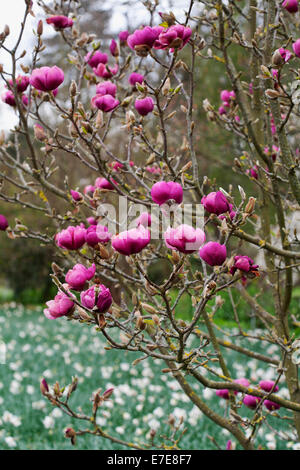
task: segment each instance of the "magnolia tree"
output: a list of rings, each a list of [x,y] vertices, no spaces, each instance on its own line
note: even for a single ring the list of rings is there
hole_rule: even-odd
[[[53,280],[58,290],[54,299],[48,302],[44,314],[49,320],[81,322],[83,328],[94,326],[107,343],[106,350],[134,351],[134,365],[147,358],[159,359],[165,364],[162,373],[172,375],[192,403],[217,425],[231,433],[228,449],[236,444],[245,449],[257,449],[257,432],[271,416],[286,420],[290,425],[289,440],[300,440],[300,393],[298,375],[300,343],[293,333],[290,303],[300,264],[299,242],[296,229],[289,221],[300,205],[299,159],[296,141],[299,119],[299,74],[300,40],[296,37],[299,21],[297,0],[274,1],[189,1],[179,20],[173,12],[161,11],[157,1],[144,3],[149,26],[142,25],[133,31],[123,31],[108,44],[100,44],[95,35],[80,30],[80,1],[37,2],[45,11],[45,20],[37,21],[31,60],[21,47],[27,16],[34,15],[35,1],[24,0],[24,20],[14,47],[7,48],[8,26],[1,35],[1,48],[11,56],[11,69],[0,68],[6,88],[1,99],[15,109],[19,120],[8,139],[1,137],[1,199],[49,217],[49,232],[43,233],[18,221],[10,226],[3,215],[0,220],[1,226],[10,238],[27,237],[56,246],[63,262],[53,265]],[[194,138],[196,127],[194,95],[197,65],[206,61],[217,61],[222,66],[230,84],[229,89],[215,91],[220,98],[220,108],[212,105],[201,90],[203,106],[211,126],[219,126],[232,134],[244,153],[232,156],[234,170],[253,181],[253,194],[247,195],[241,186],[222,188],[222,180],[215,183],[202,174]],[[42,379],[41,391],[50,402],[78,421],[78,425],[64,431],[74,444],[76,437],[88,433],[133,448],[176,448],[184,430],[182,422],[169,418],[170,434],[162,438],[151,431],[150,440],[143,443],[123,440],[96,424],[104,400],[113,399],[113,388],[94,390],[90,414],[73,409],[71,397],[78,385],[75,377],[65,392],[57,382],[51,387]],[[226,354],[228,350],[263,363],[274,371],[274,380],[251,384],[248,378],[232,377]],[[41,66],[44,51],[43,30],[45,23],[54,28],[57,37],[70,50],[62,69],[53,63]],[[221,291],[228,292],[238,333],[224,340],[216,332],[214,315],[222,305]],[[244,332],[232,291],[247,301],[264,333]],[[90,175],[90,185],[69,185],[69,176],[58,173],[61,158],[78,167],[77,176],[84,166]],[[226,414],[208,406],[204,398],[193,389],[197,383],[214,391],[228,405]],[[257,339],[265,347],[272,344],[281,360],[246,345],[235,344],[235,337]],[[189,321],[177,317],[174,310],[185,293],[191,297],[193,313]],[[169,263],[170,269],[160,283],[148,273],[157,261]],[[259,291],[268,289],[273,306],[267,309],[260,300]],[[248,61],[250,67],[245,70],[237,64],[239,55]],[[290,395],[285,399],[277,393],[283,383]],[[257,296],[250,295],[247,287],[256,282]],[[181,138],[174,147],[174,125]],[[258,264],[253,260],[259,252],[265,255]]]

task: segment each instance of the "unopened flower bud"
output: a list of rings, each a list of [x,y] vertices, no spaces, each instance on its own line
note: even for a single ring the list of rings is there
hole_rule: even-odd
[[[141,303],[142,308],[147,312],[151,314],[156,314],[157,312],[155,308],[150,305],[146,303]]]
[[[284,64],[284,59],[281,54],[279,50],[278,49],[273,53],[272,58],[272,65],[278,67]]]
[[[73,80],[71,83],[69,90],[70,94],[71,98],[72,97],[76,96],[77,90],[77,86],[75,81]]]
[[[40,390],[43,395],[47,395],[45,394],[49,393],[49,387],[47,381],[43,378],[40,383]]]
[[[103,393],[103,398],[104,400],[108,400],[113,393],[114,392],[114,388],[112,387],[108,389]]]
[[[43,33],[43,24],[42,20],[39,20],[37,28],[37,32],[38,36],[41,36]]]
[[[256,199],[254,197],[250,197],[246,206],[245,207],[245,213],[250,214],[253,212],[255,205]]]

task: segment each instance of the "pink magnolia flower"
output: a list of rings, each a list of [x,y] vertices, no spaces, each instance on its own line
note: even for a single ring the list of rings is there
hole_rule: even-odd
[[[157,166],[151,166],[153,167],[148,166],[144,169],[148,172],[152,174],[162,174],[162,169]]]
[[[229,398],[229,390],[227,389],[219,389],[221,390],[216,390],[215,394],[221,398],[228,400]],[[241,385],[245,387],[249,387],[250,383],[246,378],[243,378],[239,379],[235,379],[234,382]],[[236,391],[234,391],[234,394],[236,395],[239,393]]]
[[[282,407],[277,403],[273,402],[267,399],[264,402],[264,406],[270,411],[274,411],[279,409]]]
[[[112,298],[110,290],[104,285],[100,284],[101,285],[95,285],[91,287],[87,290],[82,292],[80,296],[80,299],[83,306],[91,310],[94,309],[100,313],[104,313],[108,311],[112,303]]]
[[[296,40],[292,45],[293,50],[296,56],[299,57],[300,57],[300,38]]]
[[[123,30],[125,31],[120,31],[119,35],[118,35],[120,43],[123,44],[127,44],[127,40],[129,36],[129,31],[127,30]]]
[[[41,124],[37,123],[35,124],[34,125],[34,135],[36,139],[42,142],[46,140],[47,138],[47,136],[44,128]]]
[[[247,170],[247,174],[248,174],[253,178],[257,180],[258,180],[259,176],[258,175],[258,168],[255,164],[254,167],[249,170]]]
[[[97,220],[93,217],[89,217],[86,219],[88,224],[91,225],[97,225]]]
[[[171,228],[170,226],[164,234],[165,242],[168,248],[174,249],[186,254],[192,253],[199,249],[203,244],[205,240],[205,233],[200,229],[194,229],[193,227],[185,224],[179,226],[176,228]]]
[[[77,250],[83,246],[85,242],[86,229],[80,226],[69,226],[69,227],[56,234],[55,240],[58,247],[63,248],[70,250]]]
[[[96,271],[96,267],[94,263],[93,263],[91,267],[87,268],[81,264],[76,264],[73,268],[68,271],[66,275],[65,280],[70,288],[75,290],[80,291],[85,287],[87,281],[90,281],[94,276]]]
[[[127,39],[129,35],[129,33],[126,29],[125,31],[121,31],[119,34],[119,38],[120,44],[124,45],[127,44]]]
[[[106,81],[99,83],[96,87],[96,94],[99,95],[103,96],[104,95],[110,95],[114,97],[115,97],[117,90],[117,86],[113,83],[110,81]]]
[[[203,205],[207,212],[212,213],[219,215],[231,211],[233,206],[228,202],[226,197],[225,196],[221,191],[216,191],[218,192],[212,192],[210,193],[206,196],[202,197],[201,202],[202,206]]]
[[[92,224],[91,226],[87,228],[86,233],[86,242],[89,246],[93,247],[97,245],[99,243],[107,243],[111,238],[111,233],[108,232],[108,227],[95,223],[97,224]]]
[[[181,204],[183,197],[183,191],[182,186],[178,183],[171,181],[169,182],[161,181],[154,184],[151,189],[151,196],[153,201],[158,204],[161,205],[165,203],[170,200],[175,200],[176,204]]]
[[[46,19],[47,24],[50,24],[54,26],[56,30],[68,28],[73,26],[73,21],[72,19],[62,15],[58,15],[56,16],[52,16]]]
[[[40,390],[43,395],[44,395],[49,392],[49,387],[47,381],[43,378],[40,383]]]
[[[200,258],[204,260],[205,262],[211,266],[221,266],[224,262],[226,259],[227,253],[226,246],[222,245],[217,242],[207,242],[201,249],[200,247],[199,254]]]
[[[226,110],[224,106],[220,106],[218,110],[219,114],[222,115],[226,114],[227,111]]]
[[[150,97],[145,97],[147,98],[140,99],[136,99],[135,104],[135,108],[138,112],[140,115],[145,116],[149,113],[153,111],[154,107],[154,102],[152,98]]]
[[[296,13],[298,10],[298,0],[284,0],[282,4],[282,7],[286,9],[288,12],[292,13]]]
[[[28,87],[30,78],[28,76],[20,75],[18,76],[17,76],[15,80],[16,82],[16,87],[18,92],[23,93],[27,88]],[[9,83],[10,88],[13,88],[13,80],[11,79],[10,78]]]
[[[261,389],[267,392],[270,392],[273,388],[275,384],[275,382],[270,380],[264,380],[259,382],[259,385]],[[273,391],[273,392],[277,392],[279,389],[278,385],[276,385]]]
[[[94,192],[96,188],[92,185],[87,185],[84,189],[84,194],[92,197]]]
[[[9,90],[8,90],[4,92],[3,92],[1,96],[2,101],[7,104],[13,107],[17,106],[16,105],[16,101],[13,92]]]
[[[121,103],[110,94],[101,95],[97,94],[96,96],[92,98],[91,102],[93,107],[95,107],[103,111],[104,112],[109,112],[113,110]]]
[[[259,267],[256,263],[255,265],[254,262],[251,258],[247,256],[238,255],[234,257],[234,265],[231,267],[230,272],[233,276],[237,270],[247,273],[251,272],[252,273],[257,272]]]
[[[264,149],[264,153],[268,156],[271,156],[273,161],[275,162],[277,158],[278,154],[280,154],[280,148],[275,145],[272,145],[272,151],[270,151],[268,146],[267,145]]]
[[[133,86],[135,86],[137,82],[138,83],[142,84],[144,82],[145,78],[144,76],[138,73],[134,72],[132,73],[131,73],[128,79],[129,83]]]
[[[112,38],[110,45],[110,51],[111,55],[115,57],[119,56],[119,50],[117,42],[113,39]]]
[[[108,79],[117,74],[118,70],[118,64],[115,64],[114,67],[107,67],[109,66],[102,64],[104,63],[99,63],[97,67],[95,68],[93,68],[93,70],[95,74],[96,75],[103,78]]]
[[[249,408],[251,409],[255,409],[260,401],[261,401],[261,398],[250,395],[245,395],[245,396],[243,400],[243,404]]]
[[[144,212],[140,214],[140,215],[136,220],[137,227],[141,225],[145,227],[150,227],[151,225],[151,216],[148,212]]]
[[[132,34],[128,36],[127,41],[128,46],[133,50],[135,50],[138,55],[143,56],[147,56],[148,53],[153,46],[155,42],[160,34],[165,28],[159,26],[155,27],[146,26],[144,28],[137,30]]]
[[[278,50],[281,56],[285,63],[288,62],[292,55],[290,51],[288,49],[280,48]]]
[[[97,68],[97,67],[100,63],[105,64],[108,62],[108,57],[106,53],[102,53],[101,51],[96,51],[94,52],[89,52],[85,57],[85,62],[86,62],[93,68]]]
[[[181,49],[187,44],[190,39],[192,34],[192,30],[188,27],[181,25],[173,25],[168,28],[160,33],[157,40],[155,41],[154,46],[157,49],[166,49],[171,48],[171,53],[176,49]]]
[[[9,225],[6,217],[2,214],[0,214],[0,229],[1,231],[5,231],[7,229],[8,225]]]
[[[99,177],[95,180],[95,184],[96,188],[104,189],[108,190],[112,190],[116,189],[114,187],[106,178]],[[117,185],[117,183],[115,180],[111,179],[112,182]]]
[[[149,244],[151,236],[150,231],[141,225],[139,227],[126,231],[120,233],[112,237],[111,242],[112,247],[118,252],[122,254],[127,256],[138,253],[141,251]]]
[[[69,296],[62,292],[58,292],[54,299],[47,302],[46,303],[46,304],[48,308],[44,309],[44,315],[49,319],[53,320],[71,313],[74,307],[74,303]]]
[[[29,100],[27,95],[23,94],[21,98],[22,102],[25,107],[28,106]]]
[[[82,200],[82,196],[78,191],[70,190],[70,195],[71,193],[72,199],[76,202],[77,202],[81,200]]]
[[[114,170],[112,171],[119,171],[123,169],[124,169],[125,165],[122,163],[115,161],[110,163],[109,162],[109,166]],[[129,166],[132,167],[134,166],[134,162],[133,161],[129,161]]]
[[[231,100],[234,100],[236,97],[235,92],[233,91],[226,90],[222,90],[220,94],[220,97],[223,102],[228,106]]]
[[[64,73],[57,65],[52,67],[43,67],[34,69],[31,75],[30,80],[31,85],[38,90],[43,92],[55,90],[64,80]]]

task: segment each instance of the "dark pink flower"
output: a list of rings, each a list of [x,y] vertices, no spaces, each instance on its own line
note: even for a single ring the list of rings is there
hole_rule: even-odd
[[[141,225],[145,227],[150,227],[151,225],[151,215],[147,212],[143,212],[136,220],[137,228],[140,224]]]
[[[204,260],[205,262],[211,266],[221,266],[224,262],[226,259],[227,253],[226,246],[222,245],[217,242],[209,242],[206,244],[201,248],[200,247],[199,254],[200,258]]]
[[[164,234],[165,241],[168,248],[174,249],[186,254],[192,253],[199,249],[203,244],[205,240],[205,234],[200,228],[194,229],[193,227],[186,224],[184,224],[174,228],[169,227]]]
[[[51,67],[43,67],[34,69],[31,75],[30,80],[31,85],[38,90],[43,92],[55,90],[64,80],[64,74],[62,70],[56,66]]]
[[[80,291],[85,287],[87,281],[90,281],[94,276],[96,271],[96,267],[94,263],[93,263],[91,267],[87,268],[81,264],[76,264],[72,269],[67,272],[65,279],[70,288],[75,290]]]
[[[8,225],[9,225],[6,217],[2,214],[0,214],[0,229],[1,231],[5,231],[7,229]]]
[[[102,64],[104,63],[99,63],[97,67],[93,69],[94,73],[99,77],[101,77],[107,79],[111,78],[112,76],[117,74],[118,70],[118,64],[115,64],[114,67],[110,67],[107,65]]]
[[[74,201],[78,202],[78,201],[82,200],[82,196],[78,191],[70,190],[70,193]]]
[[[99,83],[96,87],[96,94],[101,96],[108,95],[115,97],[117,90],[117,86],[113,83],[110,81],[106,81]]]
[[[151,196],[153,201],[158,204],[161,205],[165,203],[170,200],[174,200],[177,204],[181,204],[183,197],[183,191],[182,186],[178,183],[171,181],[169,182],[161,181],[154,184],[151,189]]]
[[[281,56],[285,63],[288,62],[292,55],[290,51],[288,49],[280,48],[278,50]]]
[[[117,251],[122,254],[128,256],[132,254],[138,253],[144,249],[149,243],[151,238],[150,231],[141,225],[139,227],[126,231],[122,232],[117,235],[113,236],[111,240],[112,247]]]
[[[218,192],[212,192],[210,193],[206,196],[202,197],[201,202],[202,206],[203,205],[207,212],[212,213],[219,215],[232,210],[232,205],[228,202],[226,197],[225,196],[221,191],[216,191]]]
[[[112,297],[109,289],[105,285],[99,284],[101,285],[95,285],[91,287],[87,290],[82,292],[80,296],[81,302],[83,306],[91,310],[94,309],[100,313],[104,313],[108,311],[112,303]]]
[[[172,53],[176,49],[181,49],[187,44],[190,39],[192,34],[192,30],[188,27],[181,25],[173,25],[168,28],[160,33],[157,40],[155,41],[154,46],[157,49],[166,49],[170,48]]]
[[[259,385],[261,389],[267,392],[271,392],[275,384],[275,382],[270,380],[264,380],[259,382]],[[276,385],[273,391],[273,392],[277,392],[279,389],[278,385]]]
[[[69,227],[56,234],[55,240],[58,247],[63,248],[70,250],[77,250],[83,246],[85,242],[86,229],[80,226],[69,226]]]
[[[89,217],[86,219],[88,224],[91,225],[97,225],[97,220],[93,217]]]
[[[47,302],[46,303],[46,304],[48,308],[44,309],[44,315],[49,319],[53,320],[71,313],[74,307],[74,303],[69,296],[62,292],[58,292],[54,299]]]
[[[103,111],[104,112],[109,112],[115,109],[119,104],[119,100],[115,99],[111,94],[101,95],[97,94],[96,96],[92,98],[91,102],[93,107],[95,107]]]
[[[50,24],[54,26],[56,30],[68,28],[73,26],[73,21],[72,19],[65,16],[59,15],[55,16],[52,16],[46,19],[47,24]]]
[[[154,107],[154,103],[152,98],[151,97],[147,97],[142,99],[137,99],[135,102],[135,107],[139,114],[143,116],[145,116],[149,113],[153,111]]]
[[[293,50],[296,56],[299,57],[300,57],[300,38],[296,40],[292,45]]]
[[[7,104],[13,107],[17,106],[16,105],[16,103],[14,95],[12,91],[8,90],[4,92],[3,92],[1,96],[2,101]]]
[[[89,196],[92,197],[95,190],[95,187],[91,185],[87,185],[84,189],[84,194]]]
[[[18,92],[23,93],[27,88],[28,87],[30,78],[28,76],[20,75],[16,77],[16,87]],[[9,83],[10,88],[13,88],[13,80],[11,79],[10,78]]]
[[[264,402],[264,406],[270,411],[274,411],[279,409],[282,407],[277,403],[273,402],[267,399]]]
[[[224,399],[228,400],[229,398],[229,390],[227,389],[219,389],[221,390],[216,390],[216,395]],[[243,378],[239,379],[235,379],[234,382],[241,385],[245,387],[249,387],[250,383],[246,378]],[[234,394],[236,395],[239,393],[236,391],[234,391]]]
[[[292,13],[296,13],[298,10],[298,0],[284,0],[282,4],[282,7],[286,9],[288,12]]]
[[[237,270],[239,270],[245,273],[252,273],[256,275],[257,275],[258,267],[260,267],[256,264],[254,264],[254,262],[251,258],[247,256],[238,255],[234,257],[234,265],[231,267],[230,272],[233,276]]]
[[[256,409],[256,408],[258,404],[261,400],[261,398],[250,395],[245,395],[244,399],[243,400],[243,404],[246,406],[251,409]]]
[[[132,73],[131,73],[128,80],[131,85],[134,86],[136,85],[136,83],[142,84],[144,82],[145,78],[144,76],[138,73],[134,72]]]
[[[124,45],[127,44],[127,39],[129,35],[129,33],[126,29],[125,31],[121,31],[119,34],[119,38],[120,44]]]
[[[111,238],[111,233],[108,232],[108,227],[95,223],[97,224],[92,224],[91,226],[87,228],[86,233],[86,242],[89,246],[93,247],[99,243],[107,243]]]
[[[135,102],[135,107],[139,114],[143,116],[145,116],[149,113],[153,111],[154,107],[154,103],[152,98],[151,97],[147,97],[142,99],[137,99]]]
[[[144,28],[137,30],[132,34],[128,36],[127,43],[130,48],[136,51],[137,54],[141,56],[147,56],[148,53],[153,46],[155,42],[160,34],[165,28],[159,26],[155,27],[146,26]]]
[[[96,51],[94,52],[90,52],[85,56],[85,60],[92,68],[96,68],[100,63],[105,64],[108,62],[108,57],[106,53],[102,53],[101,51]]]
[[[117,42],[113,39],[112,38],[110,45],[110,51],[111,55],[115,57],[119,56],[119,50]]]
[[[98,177],[95,181],[95,184],[96,188],[104,189],[109,190],[113,190],[115,189],[111,182],[107,180],[108,179],[102,177]],[[117,185],[117,183],[115,180],[111,179],[112,182]]]

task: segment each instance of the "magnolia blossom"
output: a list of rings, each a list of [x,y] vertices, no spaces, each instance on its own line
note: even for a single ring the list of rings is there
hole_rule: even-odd
[[[171,228],[170,226],[164,234],[165,242],[168,248],[174,249],[186,254],[192,253],[199,249],[205,240],[205,234],[200,228],[194,229],[193,227],[185,224],[179,226],[176,228]]]
[[[272,392],[276,392],[280,390],[279,389],[278,385],[275,385],[275,382],[270,380],[264,380],[259,382],[259,385],[261,389],[267,392],[271,392],[272,389],[274,391]]]
[[[74,305],[74,303],[69,296],[62,292],[58,292],[54,299],[47,302],[46,303],[46,304],[48,308],[44,309],[44,314],[47,318],[52,320],[69,314],[73,311]]]
[[[74,201],[77,202],[82,200],[82,196],[78,191],[70,190],[70,193]]]
[[[116,65],[113,67],[107,67],[109,66],[102,64],[104,63],[99,63],[97,67],[93,68],[94,73],[99,77],[101,77],[107,79],[111,78],[112,76],[117,74],[118,70],[118,64],[114,64]]]
[[[169,182],[161,181],[154,184],[151,189],[151,196],[153,201],[158,204],[161,205],[165,203],[170,200],[174,200],[177,204],[181,204],[183,197],[183,191],[182,187],[179,183],[171,181]]]
[[[282,407],[277,403],[273,402],[267,399],[265,400],[264,401],[264,406],[270,411],[274,411],[279,409]]]
[[[102,53],[101,51],[97,51],[95,52],[90,52],[85,56],[85,60],[92,68],[96,68],[100,63],[105,64],[108,62],[108,57],[106,53]]]
[[[100,284],[101,285],[95,285],[91,287],[87,290],[82,292],[80,296],[80,299],[83,306],[91,310],[94,309],[100,313],[104,313],[108,311],[112,303],[112,298],[110,290],[104,285]]]
[[[252,409],[256,409],[256,408],[258,404],[261,400],[261,398],[255,396],[249,395],[245,395],[245,396],[243,399],[243,404],[249,408]]]
[[[207,212],[212,213],[219,215],[231,211],[233,206],[228,202],[226,197],[225,196],[221,191],[216,191],[218,192],[212,192],[210,193],[206,196],[202,197],[201,202],[201,203],[207,211]]]
[[[111,55],[115,57],[119,56],[119,50],[117,42],[113,39],[112,38],[110,45],[110,51]]]
[[[21,93],[25,91],[27,88],[29,84],[30,78],[29,76],[22,75],[20,75],[15,78],[16,86],[17,91]],[[14,84],[12,79],[10,79],[8,83],[9,83],[10,88],[13,88]]]
[[[3,92],[1,96],[2,101],[7,104],[13,107],[17,106],[16,105],[16,101],[13,92],[9,90],[8,90],[4,92]]]
[[[114,97],[115,97],[117,90],[117,86],[113,83],[110,81],[100,82],[96,87],[96,94],[99,95],[110,95]]]
[[[80,291],[85,287],[86,282],[91,280],[94,276],[96,271],[96,267],[94,263],[93,263],[91,267],[87,268],[81,264],[76,264],[72,269],[67,272],[65,279],[70,288],[75,290]]]
[[[125,31],[121,31],[118,36],[119,38],[120,44],[122,45],[127,44],[127,39],[129,35],[129,33],[126,29]]]
[[[107,243],[111,238],[111,233],[108,232],[108,228],[105,226],[96,223],[87,228],[86,233],[86,242],[89,246],[93,247],[97,245],[99,243]]]
[[[56,29],[63,29],[68,28],[73,26],[73,21],[72,19],[65,16],[60,15],[62,16],[56,15],[58,16],[52,16],[46,19],[46,22],[49,24],[53,25],[55,28]]]
[[[292,13],[296,13],[298,10],[298,0],[284,0],[282,4],[282,7],[286,9],[288,12]]]
[[[215,394],[221,398],[228,400],[229,398],[229,390],[227,389],[219,389],[221,390],[216,390]],[[246,378],[243,378],[239,379],[235,379],[234,382],[241,385],[245,387],[249,387],[250,383]],[[234,394],[236,395],[239,393],[236,391],[234,391]]]
[[[158,38],[160,34],[164,29],[164,28],[160,26],[154,27],[147,26],[143,28],[138,30],[137,30],[132,34],[128,36],[127,41],[128,46],[132,49],[135,50],[138,55],[143,56],[147,56],[148,53],[153,46],[155,42]]]
[[[144,82],[145,78],[144,76],[138,73],[134,72],[132,73],[131,73],[128,79],[129,83],[133,86],[135,86],[137,82],[138,83],[142,84]]]
[[[141,225],[145,227],[150,227],[151,225],[151,216],[148,212],[144,212],[140,214],[140,215],[136,220],[137,228],[140,224]]]
[[[300,58],[300,38],[296,40],[292,45],[293,50],[296,56]]]
[[[95,190],[96,189],[95,186],[91,185],[87,185],[84,189],[84,194],[92,197]]]
[[[126,231],[122,232],[117,235],[113,236],[111,240],[111,244],[114,249],[120,253],[127,256],[138,253],[141,251],[149,244],[151,237],[150,231],[143,226],[144,225],[139,225],[139,227]]]
[[[6,217],[2,214],[0,214],[0,229],[1,231],[5,231],[7,229],[8,225],[9,225]]]
[[[175,49],[181,49],[187,44],[190,39],[192,34],[192,30],[188,27],[181,25],[173,25],[168,28],[160,33],[157,40],[155,41],[154,46],[157,49],[166,49],[170,48],[172,53]]]
[[[95,184],[96,188],[104,189],[109,190],[113,190],[115,189],[111,182],[106,179],[106,178],[99,177],[95,180]],[[111,179],[112,182],[116,185],[117,185],[117,182],[115,180]]]
[[[30,80],[31,85],[38,90],[43,92],[55,90],[64,80],[64,73],[58,66],[48,67],[43,67],[34,69],[31,75]]]
[[[135,107],[139,114],[143,116],[145,116],[154,110],[154,102],[152,98],[150,97],[145,97],[147,98],[140,99],[136,99],[135,103]]]
[[[207,242],[201,249],[200,247],[199,254],[200,258],[204,260],[205,262],[211,266],[221,266],[224,262],[226,258],[227,254],[226,246],[222,245],[217,242]]]
[[[96,96],[92,98],[91,102],[93,107],[96,107],[104,112],[109,112],[115,109],[119,104],[119,100],[115,99],[111,94],[107,94],[103,95],[97,94]]]
[[[254,264],[254,262],[251,258],[247,256],[238,255],[234,257],[234,265],[231,267],[230,272],[231,274],[235,274],[236,270],[239,270],[246,273],[252,272],[256,272],[257,271],[259,266],[256,264]]]
[[[77,250],[82,247],[85,242],[86,228],[79,226],[69,226],[69,227],[56,234],[55,240],[57,245],[61,248],[64,248],[70,250]]]

